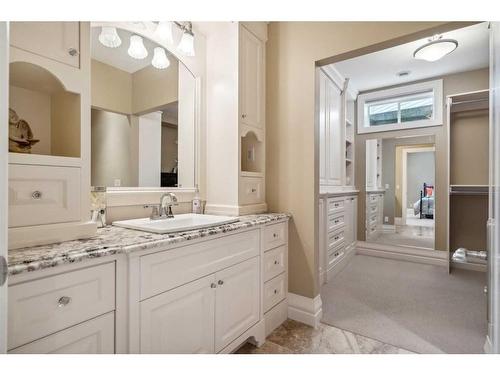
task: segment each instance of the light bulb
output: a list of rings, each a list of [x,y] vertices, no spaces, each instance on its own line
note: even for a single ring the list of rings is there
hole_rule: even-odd
[[[116,28],[112,27],[102,27],[98,38],[101,44],[102,44],[107,47],[111,48],[115,48],[120,46],[122,42],[121,39],[118,34]]]
[[[169,67],[170,63],[170,62],[167,56],[164,48],[160,47],[155,47],[154,50],[154,55],[152,60],[152,64],[155,68],[160,69],[165,69]]]
[[[133,58],[138,59],[143,59],[147,57],[148,53],[148,52],[143,43],[143,38],[137,35],[132,35],[130,38],[130,45],[128,50],[128,54]]]
[[[183,34],[180,42],[178,46],[179,51],[181,51],[184,55],[192,57],[195,56],[194,43],[194,36],[191,32],[186,30]]]
[[[154,34],[157,38],[168,43],[169,44],[173,44],[172,22],[168,21],[162,21],[158,23],[158,24]]]

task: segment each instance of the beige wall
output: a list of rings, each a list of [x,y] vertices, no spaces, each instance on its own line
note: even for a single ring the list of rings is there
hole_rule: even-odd
[[[448,200],[448,186],[447,182],[448,174],[448,162],[447,158],[448,140],[447,132],[448,128],[446,113],[446,109],[444,109],[443,120],[443,126],[439,126],[426,128],[357,135],[355,143],[356,143],[356,179],[358,188],[364,192],[365,146],[366,139],[377,138],[392,138],[396,136],[404,136],[435,135],[436,159],[436,177],[435,186],[436,190],[435,203],[435,246],[436,250],[447,250]],[[471,91],[486,89],[489,87],[489,79],[488,68],[478,70],[454,74],[443,77],[443,94],[444,98],[449,95]],[[365,207],[364,202],[358,205],[358,239],[363,240],[365,237],[364,226],[359,224],[365,222]]]
[[[379,43],[385,43],[386,47],[422,38],[450,28],[449,24],[434,22],[274,22],[269,24],[269,37],[266,48],[266,134],[268,147],[266,147],[266,196],[270,211],[283,211],[293,213],[289,234],[289,286],[290,292],[309,297],[315,297],[319,291],[315,276],[318,265],[318,194],[319,190],[318,165],[317,128],[314,121],[315,91],[315,62]],[[364,187],[364,176],[356,175],[357,187]],[[356,155],[356,160],[364,160],[364,151],[362,155]],[[381,49],[376,46],[370,50]]]
[[[91,102],[93,107],[119,113],[126,114],[132,113],[132,78],[131,74],[127,72],[95,60],[91,60]]]
[[[71,157],[80,157],[81,143],[80,133],[81,105],[81,99],[80,95],[75,94],[68,92],[62,92],[52,95],[51,100],[51,155]]]
[[[161,172],[171,172],[173,167],[176,165],[175,161],[178,157],[178,130],[177,126],[166,123],[162,123],[162,142],[161,149],[162,147],[161,158]]]

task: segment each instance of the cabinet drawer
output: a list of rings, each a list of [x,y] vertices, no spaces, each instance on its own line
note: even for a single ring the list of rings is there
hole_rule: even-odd
[[[114,311],[56,333],[9,351],[9,354],[111,354],[115,353],[114,326]]]
[[[9,227],[16,227],[76,221],[80,220],[80,168],[10,164],[9,169]]]
[[[345,218],[344,214],[336,214],[338,215],[333,214],[328,216],[327,227],[328,232],[330,232],[335,231],[344,227],[345,225]]]
[[[370,194],[369,197],[369,201],[372,202],[376,202],[378,199],[378,195],[374,194]]]
[[[339,230],[341,231],[333,232],[328,234],[328,249],[331,249],[337,247],[337,246],[345,241],[345,233],[343,230]]]
[[[29,342],[105,313],[115,309],[115,263],[108,263],[99,266],[83,269],[11,286],[8,292],[8,348],[14,348]]]
[[[264,281],[267,281],[278,275],[286,270],[286,261],[287,263],[286,250],[287,252],[286,246],[281,246],[265,253],[264,258]]]
[[[286,223],[276,223],[278,224],[273,224],[265,227],[264,232],[264,249],[265,251],[285,244],[287,240],[287,235],[286,230],[287,226]]]
[[[268,281],[264,285],[264,311],[266,312],[278,303],[285,299],[286,295],[286,275],[284,273]]]
[[[329,198],[327,202],[327,213],[330,214],[334,213],[341,212],[344,210],[344,202],[343,198]]]
[[[140,258],[141,300],[143,300],[191,281],[215,272],[258,255],[260,248],[260,238],[258,229],[246,232],[232,235],[218,239],[199,243],[167,251],[146,255]]]
[[[328,252],[328,269],[342,258],[345,252],[345,248],[344,243]]]
[[[264,202],[263,191],[263,179],[258,177],[241,177],[240,196],[240,200],[242,205],[251,204],[255,204]]]

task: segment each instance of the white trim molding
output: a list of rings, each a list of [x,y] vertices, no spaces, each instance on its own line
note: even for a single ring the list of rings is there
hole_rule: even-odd
[[[418,128],[422,127],[439,126],[443,125],[443,79],[434,80],[385,89],[375,91],[358,95],[357,106],[357,133],[359,134]],[[395,100],[400,97],[422,94],[429,91],[433,93],[433,117],[430,119],[391,124],[371,126],[365,122],[365,105],[370,102],[390,102]]]
[[[319,326],[320,321],[322,317],[322,302],[320,294],[313,298],[310,298],[295,294],[291,293],[288,293],[288,318],[298,321],[315,328]]]

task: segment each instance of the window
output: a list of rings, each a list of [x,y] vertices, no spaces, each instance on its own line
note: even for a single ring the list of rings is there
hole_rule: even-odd
[[[363,133],[405,129],[426,126],[433,126],[442,125],[442,80],[432,81],[363,94],[358,95],[358,133]]]

